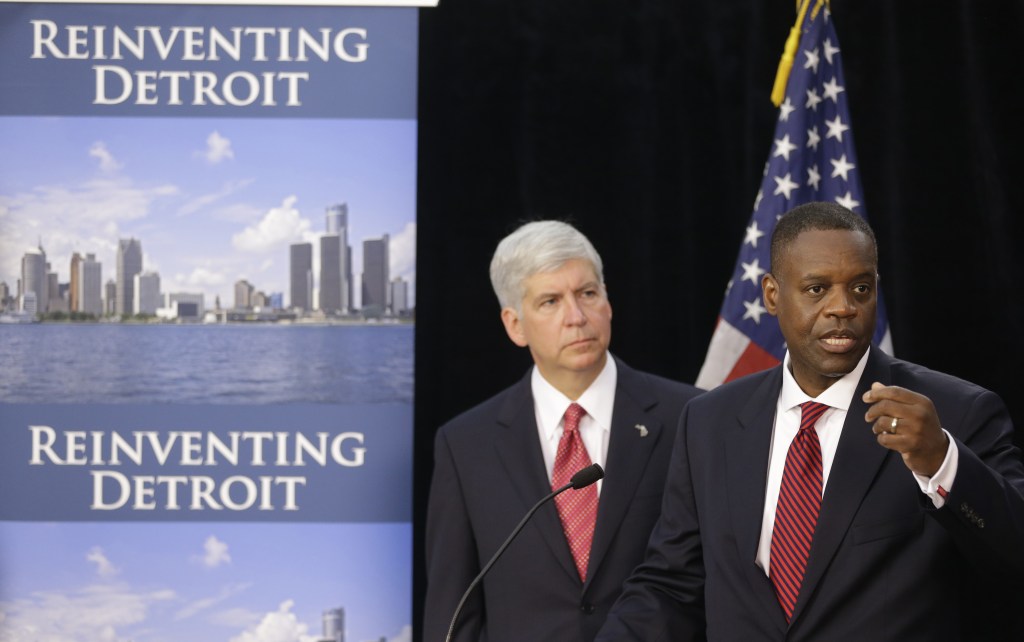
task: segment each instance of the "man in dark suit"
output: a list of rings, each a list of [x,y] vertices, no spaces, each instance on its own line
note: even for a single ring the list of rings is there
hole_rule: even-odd
[[[499,642],[591,642],[627,576],[639,562],[659,511],[675,427],[684,404],[698,392],[695,388],[634,370],[608,353],[612,312],[603,283],[602,261],[586,237],[566,223],[543,221],[525,224],[500,242],[491,263],[491,280],[502,308],[500,317],[512,342],[529,349],[535,365],[519,382],[443,426],[436,436],[435,465],[428,507],[426,539],[427,589],[423,635],[424,642],[443,642],[460,596],[533,504],[565,482],[565,476],[592,462],[604,466],[607,478],[586,489],[568,491],[542,507],[472,593],[457,623],[453,640]]]
[[[762,280],[765,308],[778,318],[789,351],[782,366],[723,385],[693,401],[683,413],[672,459],[663,510],[644,562],[628,581],[598,638],[603,641],[768,640],[908,640],[1019,639],[1010,629],[1022,606],[1014,601],[1024,577],[1024,471],[1007,411],[997,395],[965,381],[887,356],[869,345],[875,327],[877,252],[874,234],[863,219],[835,203],[814,203],[796,208],[779,220],[771,242],[771,271]],[[1009,606],[1013,613],[997,613],[993,605]]]

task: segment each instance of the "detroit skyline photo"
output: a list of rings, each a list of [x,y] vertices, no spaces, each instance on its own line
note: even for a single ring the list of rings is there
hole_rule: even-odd
[[[328,231],[328,210],[346,207],[352,305],[360,308],[363,242],[388,238],[390,278],[406,281],[410,308],[415,300],[415,120],[242,119],[165,119],[153,128],[153,119],[39,118],[6,117],[0,121],[0,261],[0,278],[15,297],[24,254],[41,244],[59,283],[69,283],[71,256],[93,254],[101,265],[103,284],[116,279],[118,244],[136,238],[142,247],[142,271],[159,273],[160,293],[201,293],[209,310],[218,298],[224,309],[235,304],[235,283],[245,280],[261,293],[283,295],[283,303],[290,307],[289,256],[291,244],[312,244],[313,308],[318,299],[321,239]]]

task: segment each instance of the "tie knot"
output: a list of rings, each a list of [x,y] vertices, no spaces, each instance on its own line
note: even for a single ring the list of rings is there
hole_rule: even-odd
[[[578,429],[579,423],[582,417],[586,415],[586,411],[578,404],[574,402],[570,404],[564,415],[564,430],[566,433],[574,431]]]
[[[801,422],[800,429],[803,430],[813,427],[820,417],[831,407],[825,404],[809,401],[801,404]]]

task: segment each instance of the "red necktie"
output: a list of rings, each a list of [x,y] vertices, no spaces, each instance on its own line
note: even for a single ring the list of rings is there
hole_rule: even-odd
[[[587,568],[596,520],[598,501],[597,489],[595,483],[581,489],[571,489],[556,496],[555,501],[562,523],[565,535],[573,555],[580,578],[585,581]],[[587,412],[576,403],[571,403],[564,416],[564,430],[558,445],[552,476],[552,488],[557,489],[568,483],[574,474],[592,463],[580,436],[578,428],[580,420]]]
[[[800,405],[802,410],[800,428],[787,453],[771,539],[769,576],[788,622],[792,616],[806,568],[822,497],[822,457],[820,444],[814,425],[830,406],[814,402],[806,402]]]

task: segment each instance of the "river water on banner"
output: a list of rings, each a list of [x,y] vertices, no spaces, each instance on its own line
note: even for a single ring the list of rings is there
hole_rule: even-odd
[[[353,325],[243,325],[42,324],[0,326],[0,399],[8,403],[116,403],[263,404],[314,403],[337,404],[413,401],[413,325],[381,324]]]

